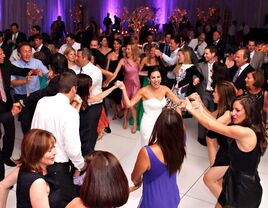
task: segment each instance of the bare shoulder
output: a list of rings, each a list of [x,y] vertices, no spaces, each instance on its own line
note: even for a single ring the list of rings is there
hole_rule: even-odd
[[[166,87],[168,86],[162,85],[161,86],[162,90],[166,93],[171,92],[170,88]]]
[[[77,207],[82,208],[86,208],[86,205],[85,207],[82,201],[79,197],[77,197],[73,199],[66,207],[67,208],[76,208]]]

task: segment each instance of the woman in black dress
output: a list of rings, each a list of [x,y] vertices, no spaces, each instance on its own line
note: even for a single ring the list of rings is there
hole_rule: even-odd
[[[210,190],[215,197],[218,197],[221,191],[221,187],[222,179],[230,163],[229,155],[228,150],[228,137],[225,136],[212,131],[208,131],[206,139],[207,144],[208,148],[208,153],[209,157],[210,167],[205,174],[203,179],[205,184]],[[217,110],[210,114],[223,124],[227,124],[231,122],[231,106],[236,97],[236,92],[235,88],[232,83],[226,81],[222,81],[217,83],[214,89],[213,96],[214,101],[217,105]],[[202,107],[206,110],[205,106]]]
[[[17,207],[47,207],[56,208],[60,207],[61,201],[59,190],[56,183],[53,180],[53,175],[47,174],[47,166],[54,164],[54,161],[56,153],[55,145],[56,141],[55,137],[49,132],[44,130],[38,129],[31,129],[24,137],[21,146],[21,155],[18,161],[20,165],[18,176],[16,195],[17,197]]]
[[[261,109],[256,108],[257,102],[255,96],[248,95],[237,97],[233,103],[232,107],[233,109],[231,115],[233,125],[229,126],[221,123],[206,113],[196,95],[191,95],[189,99],[193,100],[186,99],[186,109],[205,127],[209,129],[233,139],[229,147],[230,165],[224,176],[222,186],[222,190],[218,198],[218,202],[215,207],[235,207],[252,208],[259,207],[262,197],[262,189],[258,172],[258,167],[261,155],[263,155],[267,147],[267,135],[265,135],[265,126],[261,114]]]
[[[113,43],[113,50],[108,56],[108,60],[106,68],[107,71],[114,73],[115,70],[119,62],[123,56],[122,50],[121,47],[122,43],[120,39],[115,39]],[[120,108],[119,107],[121,103],[121,101],[122,93],[120,89],[116,89],[118,90],[114,90],[108,97],[113,111],[113,120],[116,120],[119,116],[119,112]],[[113,86],[116,81],[119,80],[123,81],[123,72],[124,71],[120,70],[115,80],[112,81],[109,85],[109,87]]]

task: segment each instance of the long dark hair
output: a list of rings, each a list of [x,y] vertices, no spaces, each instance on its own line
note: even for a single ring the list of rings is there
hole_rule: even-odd
[[[118,60],[121,60],[123,57],[122,45],[122,41],[119,39],[117,38],[112,41],[115,42],[115,41],[121,45],[121,47],[119,49],[119,53]],[[113,50],[114,52],[114,49]]]
[[[230,110],[233,102],[235,100],[236,96],[236,91],[234,86],[231,82],[225,81],[221,81],[216,84],[215,88],[215,90],[217,86],[217,88],[219,96],[219,101],[217,105],[218,113],[217,117],[218,117],[222,116],[225,112],[226,110]]]
[[[264,113],[262,109],[255,107],[258,106],[258,101],[254,95],[246,94],[248,95],[243,95],[236,98],[234,102],[239,101],[241,105],[242,105],[244,109],[246,114],[246,118],[242,123],[241,125],[246,127],[250,127],[255,133],[257,138],[257,142],[260,147],[262,155],[263,155],[267,147],[267,135],[265,129],[265,120],[261,118],[265,117],[263,115]]]
[[[185,131],[182,118],[175,110],[171,109],[163,109],[162,113],[159,116],[155,124],[152,134],[150,138],[149,145],[153,145],[154,143],[158,143],[163,153],[164,158],[170,175],[180,170],[181,166],[186,155],[185,144]]]
[[[77,77],[77,94],[81,97],[82,101],[82,110],[84,110],[88,107],[88,103],[87,101],[90,94],[89,90],[92,85],[92,78],[89,76],[85,74],[78,74]]]
[[[85,206],[93,208],[102,207],[108,208],[113,207],[119,207],[123,205],[127,202],[129,194],[129,190],[128,181],[126,176],[119,162],[116,157],[112,154],[108,152],[102,151],[95,151],[92,156],[91,160],[88,164],[86,175],[82,186],[80,192],[80,196]]]
[[[64,72],[68,71],[68,62],[67,58],[63,55],[59,53],[58,53],[51,55],[50,60],[50,64],[51,68],[54,72],[56,74],[62,74]]]
[[[230,80],[229,70],[228,70],[227,66],[223,63],[219,62],[215,62],[212,67],[212,69],[213,73],[211,79],[212,77],[212,87],[215,88],[216,84],[221,81],[225,81]]]

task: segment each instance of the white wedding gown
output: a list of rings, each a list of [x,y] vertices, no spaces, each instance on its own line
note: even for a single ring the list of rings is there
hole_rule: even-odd
[[[148,145],[148,143],[156,121],[158,117],[161,113],[166,104],[166,98],[164,97],[163,96],[162,100],[156,99],[158,98],[151,98],[143,101],[144,113],[142,117],[140,128],[141,142],[141,146]]]

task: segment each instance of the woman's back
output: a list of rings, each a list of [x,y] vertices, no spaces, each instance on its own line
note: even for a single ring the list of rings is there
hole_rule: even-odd
[[[158,159],[158,156],[154,152],[150,146],[145,146],[147,152],[149,157],[150,163],[150,170],[147,170],[143,175],[143,193],[141,201],[139,207],[155,207],[153,208],[162,207],[160,208],[166,207],[173,208],[177,207],[180,201],[179,190],[177,186],[176,179],[176,173],[174,173],[170,176],[166,165]]]

